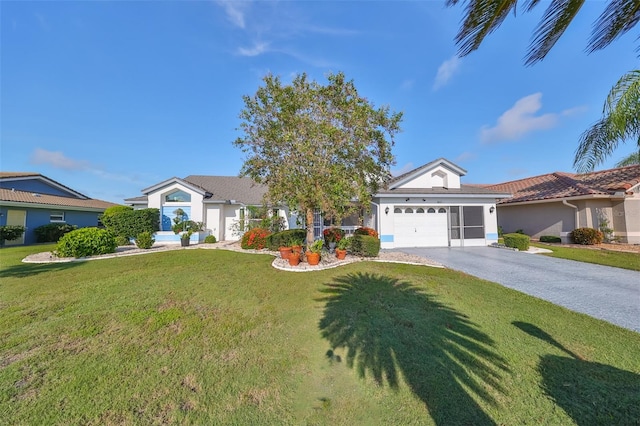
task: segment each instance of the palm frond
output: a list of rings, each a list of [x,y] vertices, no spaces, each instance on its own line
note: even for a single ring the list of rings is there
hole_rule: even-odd
[[[608,96],[603,109],[603,115],[608,117],[611,122],[615,136],[621,139],[640,139],[640,70],[633,70],[622,77],[611,90]]]
[[[640,152],[634,152],[636,153],[632,153],[615,164],[616,167],[623,167],[633,165],[640,165]]]
[[[582,134],[580,138],[580,142],[575,154],[573,166],[578,173],[593,171],[595,167],[603,163],[606,158],[608,158],[617,147],[620,139],[611,137],[611,123],[605,118],[603,118]]]
[[[467,2],[466,11],[466,17],[455,39],[459,49],[458,53],[461,57],[469,54],[478,48],[486,36],[499,27],[510,12],[515,10],[517,4],[517,0],[471,0]],[[449,6],[456,5],[461,0],[447,0],[446,5]]]
[[[587,48],[587,52],[590,53],[596,50],[602,49],[635,26],[640,20],[640,0],[611,0],[611,1],[595,23],[593,29],[590,41]]]
[[[553,0],[546,10],[534,33],[525,61],[525,65],[532,65],[544,59],[545,57],[565,31],[583,5],[585,0]]]

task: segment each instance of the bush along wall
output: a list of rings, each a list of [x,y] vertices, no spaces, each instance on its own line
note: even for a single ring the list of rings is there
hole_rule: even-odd
[[[380,241],[378,238],[368,235],[354,235],[350,240],[350,249],[351,253],[357,256],[368,257],[374,257],[378,256],[380,249]]]
[[[292,242],[298,240],[303,242],[306,238],[306,229],[289,229],[291,230],[286,230],[269,235],[266,239],[266,246],[269,250],[276,251],[281,247],[290,247]]]
[[[159,231],[159,220],[160,216],[159,209],[151,208],[146,209],[135,210],[127,209],[120,209],[102,216],[101,220],[105,227],[112,232],[115,236],[122,237],[129,239],[133,239],[143,232],[148,232],[153,233]]]
[[[505,246],[512,248],[515,248],[521,251],[525,251],[529,249],[530,243],[530,237],[524,234],[516,233],[510,233],[503,236]]]
[[[117,246],[115,235],[108,230],[91,227],[74,230],[64,235],[59,241],[55,249],[54,254],[59,257],[74,257],[76,258],[97,255],[106,254],[115,252]]]
[[[77,229],[77,226],[64,223],[50,223],[52,224],[43,225],[38,227],[34,229],[34,233],[36,236],[38,243],[58,242],[61,237],[67,233]]]
[[[559,243],[561,242],[561,238],[556,236],[552,236],[544,235],[545,236],[540,236],[539,240],[540,242],[551,243]]]
[[[570,233],[571,238],[576,244],[587,245],[592,245],[599,244],[603,242],[604,235],[601,231],[591,228],[578,228]]]

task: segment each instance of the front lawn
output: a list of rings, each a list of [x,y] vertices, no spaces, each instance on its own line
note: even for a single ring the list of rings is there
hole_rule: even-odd
[[[577,247],[565,247],[552,244],[536,243],[532,243],[531,246],[552,250],[552,253],[544,253],[544,255],[583,262],[615,267],[638,271],[640,271],[640,254],[636,253],[608,250],[604,249]]]
[[[320,272],[292,273],[271,268],[272,257],[213,250],[183,250],[79,263],[40,265],[21,264],[19,260],[29,253],[50,248],[41,246],[0,249],[0,424],[312,424],[343,425],[366,424],[486,425],[503,424],[635,424],[640,417],[640,335],[479,279],[451,270],[396,264],[360,263]]]

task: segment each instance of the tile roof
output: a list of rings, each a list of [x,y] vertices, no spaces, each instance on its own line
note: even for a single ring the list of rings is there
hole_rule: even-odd
[[[457,188],[445,188],[441,187],[427,188],[405,188],[383,189],[378,191],[378,195],[387,195],[394,194],[403,195],[422,194],[429,195],[427,194],[441,195],[445,194],[458,195],[482,195],[493,196],[498,195],[506,197],[511,194],[507,191],[490,189],[476,185],[469,185],[461,184],[459,189]]]
[[[199,187],[212,194],[211,200],[236,200],[244,204],[257,205],[263,203],[263,197],[267,190],[266,186],[258,184],[249,177],[223,176],[190,175],[183,179],[185,181],[191,184]]]
[[[9,178],[20,177],[24,177],[35,176],[33,177],[42,176],[38,173],[32,172],[0,172],[0,178]]]
[[[640,184],[640,165],[634,165],[583,174],[577,174],[557,172],[488,186],[484,188],[500,191],[511,192],[514,197],[500,201],[500,205],[513,203],[596,195],[610,196],[617,192],[627,192],[633,187]]]
[[[35,193],[27,191],[22,191],[0,188],[0,202],[11,202],[35,204],[40,204],[63,207],[68,207],[94,209],[105,209],[109,207],[117,205],[117,204],[105,201],[94,199],[83,199]]]

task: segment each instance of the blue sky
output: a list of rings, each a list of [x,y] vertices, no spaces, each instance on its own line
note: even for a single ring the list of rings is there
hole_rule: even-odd
[[[557,171],[572,172],[573,155],[581,133],[600,117],[604,99],[615,82],[627,71],[639,67],[634,34],[627,34],[604,50],[587,55],[585,50],[592,24],[604,8],[604,1],[589,1],[547,58],[533,67],[525,67],[523,61],[533,31],[545,8],[512,16],[473,54],[458,60],[454,40],[463,12],[462,6],[448,8],[440,1],[270,2],[174,1],[152,2],[132,1],[0,2],[1,56],[0,164],[2,171],[36,171],[91,197],[121,203],[124,198],[140,195],[142,189],[174,176],[184,177],[190,174],[238,175],[244,154],[231,144],[237,137],[243,95],[253,95],[269,71],[287,81],[302,72],[323,83],[328,72],[343,72],[373,104],[404,112],[403,131],[396,139],[394,173],[401,173],[443,156],[467,170],[464,183],[495,183]],[[633,150],[635,144],[626,142],[601,169],[609,168]]]

